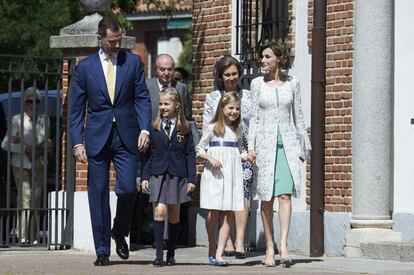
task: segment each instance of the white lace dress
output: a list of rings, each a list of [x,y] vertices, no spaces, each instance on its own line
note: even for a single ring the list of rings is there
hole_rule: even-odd
[[[204,170],[201,177],[200,190],[200,208],[216,210],[231,211],[240,211],[244,209],[243,175],[240,152],[241,143],[239,139],[231,128],[226,126],[224,137],[215,137],[213,131],[213,125],[209,125],[205,129],[200,141],[196,148],[197,157],[201,154],[206,154],[217,159],[221,162],[223,167],[220,169],[215,169],[207,162],[205,163]],[[223,142],[236,144],[238,147],[220,146],[211,146],[210,142],[222,143]]]
[[[241,99],[241,115],[242,137],[242,146],[241,153],[247,153],[248,145],[248,134],[250,114],[251,95],[249,90],[242,89],[238,91],[238,94]],[[225,91],[216,90],[206,95],[204,106],[203,117],[203,127],[202,125],[203,132],[215,115],[220,99],[225,93]],[[243,171],[244,197],[246,200],[250,200],[251,196],[251,188],[253,177],[253,168],[251,163],[247,161],[242,161]]]
[[[255,199],[268,201],[272,198],[275,176],[276,143],[278,130],[281,136],[289,168],[293,179],[296,192],[296,197],[300,197],[300,186],[304,180],[301,177],[301,162],[299,158],[300,153],[297,136],[298,133],[305,135],[306,148],[310,149],[311,147],[304,121],[301,105],[300,90],[298,79],[288,76],[283,86],[276,88],[269,87],[264,81],[263,76],[253,79],[250,89],[252,97],[248,145],[249,150],[256,150],[256,164],[253,183],[253,195]],[[277,104],[276,94],[278,92],[279,104]]]

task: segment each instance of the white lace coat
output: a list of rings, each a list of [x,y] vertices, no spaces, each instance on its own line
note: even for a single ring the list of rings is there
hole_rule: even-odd
[[[270,87],[263,81],[263,75],[252,80],[250,89],[252,101],[251,106],[251,113],[248,145],[250,150],[256,150],[256,164],[253,185],[253,195],[255,199],[269,201],[273,195],[276,150],[277,134],[279,129],[282,139],[288,163],[292,176],[296,192],[296,197],[300,197],[301,171],[301,162],[299,158],[299,148],[297,134],[300,133],[305,135],[306,148],[310,149],[310,142],[308,137],[301,107],[300,89],[298,80],[288,75],[285,85],[275,88]],[[278,94],[279,105],[277,102],[277,98],[276,93]]]

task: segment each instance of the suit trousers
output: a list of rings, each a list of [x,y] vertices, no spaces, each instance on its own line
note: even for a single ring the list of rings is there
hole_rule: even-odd
[[[136,191],[136,174],[137,152],[130,152],[120,138],[115,122],[113,124],[110,135],[103,149],[95,156],[88,156],[88,196],[92,227],[95,248],[97,256],[104,255],[110,256],[111,228],[111,214],[109,200],[109,171],[110,163],[112,160],[116,173],[116,179],[115,192],[117,196],[117,207],[112,230],[113,234],[119,236],[128,236],[130,228],[132,214],[135,203]]]

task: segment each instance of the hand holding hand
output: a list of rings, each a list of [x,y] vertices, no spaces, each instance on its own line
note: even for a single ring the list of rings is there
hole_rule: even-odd
[[[248,151],[247,160],[250,161],[251,163],[255,163],[256,161],[256,152],[254,150],[250,150]]]

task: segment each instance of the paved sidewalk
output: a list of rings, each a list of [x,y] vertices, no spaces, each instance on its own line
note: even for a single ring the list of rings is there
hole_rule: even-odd
[[[121,260],[116,254],[110,257],[111,265],[104,267],[95,267],[93,263],[96,257],[92,254],[75,250],[57,251],[14,249],[0,249],[0,274],[120,274],[246,274],[365,274],[414,274],[414,263],[405,263],[389,261],[335,257],[312,258],[304,256],[291,256],[295,264],[288,269],[283,269],[279,266],[272,268],[261,265],[261,261],[264,257],[262,252],[251,252],[246,260],[237,260],[233,258],[227,258],[232,264],[228,267],[214,267],[207,263],[207,247],[195,247],[191,248],[178,248],[176,254],[177,265],[173,267],[152,267],[155,251],[151,247],[132,252],[128,261]]]

